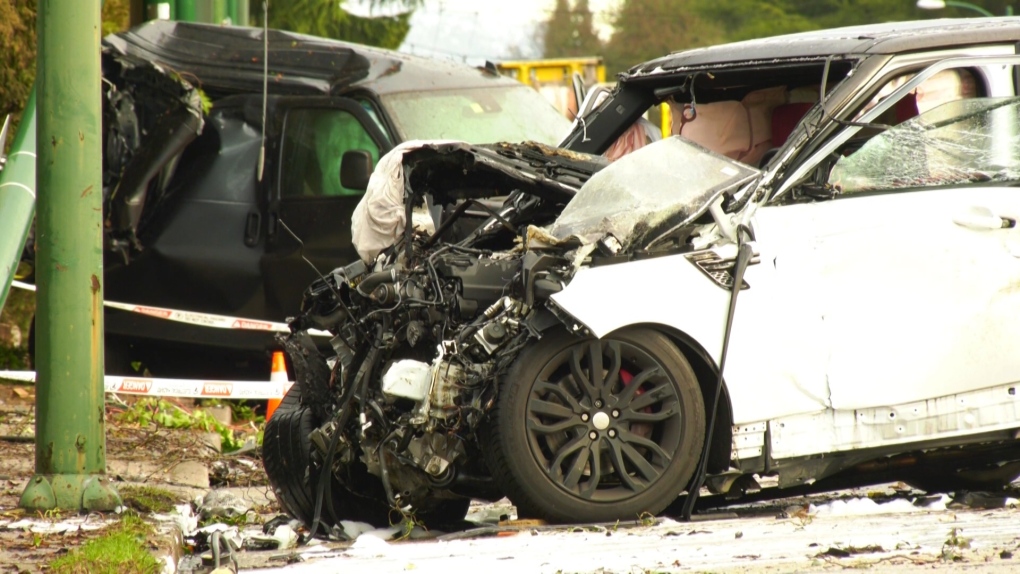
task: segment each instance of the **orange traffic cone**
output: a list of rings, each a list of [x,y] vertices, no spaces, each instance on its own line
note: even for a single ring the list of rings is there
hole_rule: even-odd
[[[282,351],[274,351],[272,357],[272,364],[271,369],[270,382],[280,384],[284,395],[289,389],[289,379],[286,368],[285,356]],[[266,419],[268,421],[272,416],[274,412],[281,403],[281,399],[268,399]]]

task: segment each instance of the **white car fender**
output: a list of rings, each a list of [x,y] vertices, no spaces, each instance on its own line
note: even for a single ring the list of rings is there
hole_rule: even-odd
[[[807,304],[812,294],[776,292],[773,254],[762,252],[762,263],[748,268],[744,278],[751,288],[740,291],[725,374],[735,425],[828,408],[828,390],[824,374],[825,357],[818,331],[823,323],[811,312],[815,305]],[[562,291],[552,296],[554,303],[597,337],[603,337],[616,330],[636,324],[666,326],[687,336],[704,350],[716,368],[719,362],[732,289],[718,284],[689,259],[693,253],[657,257],[624,263],[581,268]],[[725,245],[713,250],[725,261],[735,257],[735,245]],[[803,302],[792,311],[784,302],[786,298]],[[808,344],[792,345],[797,340],[808,340]]]
[[[694,339],[706,349],[714,361],[718,362],[730,292],[715,284],[684,255],[672,255],[618,264],[581,268],[563,291],[552,296],[553,301],[595,335],[601,337],[620,328],[638,324],[661,324],[678,329]]]

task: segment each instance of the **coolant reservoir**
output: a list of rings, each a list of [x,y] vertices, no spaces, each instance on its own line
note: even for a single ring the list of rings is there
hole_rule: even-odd
[[[386,396],[405,398],[418,402],[423,401],[428,394],[431,378],[431,366],[424,362],[406,359],[394,362],[382,377],[382,391]]]

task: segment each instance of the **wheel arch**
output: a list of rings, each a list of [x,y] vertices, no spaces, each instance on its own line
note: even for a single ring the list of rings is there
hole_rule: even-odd
[[[627,327],[642,327],[651,329],[661,333],[670,339],[680,350],[690,364],[697,378],[705,404],[705,412],[709,416],[719,373],[718,365],[700,343],[684,332],[674,327],[656,323],[639,323]],[[709,448],[708,473],[721,472],[729,469],[732,451],[732,437],[733,419],[731,397],[724,379],[715,419],[715,429],[712,435],[712,442]]]

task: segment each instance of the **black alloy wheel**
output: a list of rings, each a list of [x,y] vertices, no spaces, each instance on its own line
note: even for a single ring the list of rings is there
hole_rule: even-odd
[[[490,461],[493,474],[523,516],[539,516],[555,522],[598,522],[637,518],[641,513],[660,513],[686,487],[695,470],[705,437],[705,410],[700,387],[686,358],[664,335],[650,329],[632,328],[612,333],[603,339],[579,338],[562,331],[549,335],[523,352],[502,382],[494,414]]]

